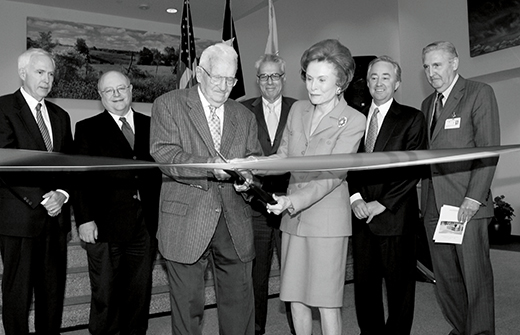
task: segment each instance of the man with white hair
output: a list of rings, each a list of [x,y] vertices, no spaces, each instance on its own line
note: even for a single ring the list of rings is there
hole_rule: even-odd
[[[209,262],[213,264],[214,282],[218,312],[220,333],[226,335],[254,334],[254,302],[251,269],[255,254],[250,207],[235,189],[229,175],[221,170],[207,170],[172,167],[161,169],[164,175],[161,193],[158,235],[159,250],[166,260],[170,290],[172,317],[172,333],[177,334],[201,334],[205,300],[205,271]],[[254,115],[239,103],[227,99],[236,81],[237,55],[233,48],[223,43],[219,43],[204,49],[195,75],[199,84],[189,89],[170,91],[155,100],[152,110],[150,153],[158,163],[195,163],[222,162],[219,153],[228,159],[239,158],[263,154],[257,138],[257,127]]]
[[[70,230],[70,211],[67,203],[69,196],[65,189],[67,184],[63,173],[26,172],[1,172],[0,177],[0,247],[3,264],[2,289],[2,316],[5,335],[29,334],[28,317],[34,289],[35,326],[36,334],[59,335],[62,315],[66,273],[67,234]],[[51,55],[42,49],[29,49],[18,57],[18,72],[22,82],[22,87],[14,93],[0,97],[0,148],[22,149],[66,153],[70,153],[72,149],[72,138],[70,118],[66,111],[45,99],[52,87],[54,77],[55,65]]]

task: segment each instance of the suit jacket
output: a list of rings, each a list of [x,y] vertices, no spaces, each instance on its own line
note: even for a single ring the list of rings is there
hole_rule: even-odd
[[[130,241],[133,236],[143,228],[141,224],[143,216],[150,235],[155,237],[157,229],[159,196],[161,183],[161,173],[159,168],[146,169],[88,172],[79,177],[74,199],[74,212],[76,221],[78,225],[94,220],[98,228],[98,240],[105,242],[121,242]],[[150,117],[140,113],[134,112],[135,141],[133,151],[121,130],[107,110],[90,118],[81,121],[76,124],[75,137],[74,141],[76,154],[94,156],[110,157],[154,161],[149,153],[150,123]]]
[[[429,142],[429,149],[436,149],[495,146],[500,144],[500,134],[498,108],[493,89],[487,84],[467,80],[459,76],[445,104]],[[490,189],[498,158],[489,158],[431,165],[431,176],[435,193],[437,210],[444,204],[455,206],[460,206],[466,196],[483,204],[473,218],[485,218],[493,216],[493,201]],[[423,101],[421,109],[429,121],[431,121],[435,92]],[[449,129],[445,128],[446,119],[460,118],[460,127]],[[421,208],[426,207],[427,180],[423,180]]]
[[[351,171],[348,176],[349,189],[351,194],[360,193],[365,202],[377,201],[387,208],[384,212],[374,217],[368,226],[374,234],[386,236],[399,235],[414,232],[413,228],[417,224],[419,216],[419,207],[416,186],[423,174],[424,169],[422,166],[379,170]],[[375,143],[373,152],[419,150],[427,149],[427,128],[424,115],[417,109],[399,104],[394,99],[383,122]],[[354,234],[361,225],[366,225],[366,220],[359,220],[354,217]],[[358,152],[365,152],[364,141],[363,139]],[[362,111],[368,116],[369,106]]]
[[[173,168],[162,168],[164,176],[162,185],[158,235],[160,252],[166,259],[183,263],[194,263],[199,259],[209,244],[216,228],[220,215],[223,214],[236,251],[241,260],[245,262],[250,261],[254,258],[253,233],[250,207],[234,189],[232,182],[220,182],[213,178],[210,172],[201,169]],[[152,107],[151,140],[150,152],[152,156],[157,162],[180,163],[206,163],[210,159],[217,156],[202,104],[198,92],[198,85],[186,90],[174,90],[163,95],[156,99]],[[220,152],[229,159],[263,154],[258,139],[255,117],[241,104],[232,100],[227,100],[224,105],[224,116]]]
[[[61,189],[68,190],[67,175],[62,172],[58,173],[50,172],[1,172],[0,177],[9,187],[0,183],[0,234],[21,237],[33,237],[39,235],[45,226],[45,221],[50,218],[45,208],[40,203],[44,194],[52,190]],[[6,148],[36,150],[46,151],[45,144],[35,119],[21,92],[18,90],[14,93],[0,97],[0,148]],[[72,151],[72,138],[70,118],[66,111],[46,99],[45,103],[51,123],[53,139],[53,152],[69,153]],[[54,218],[64,231],[70,231],[70,210],[67,203],[62,208],[61,214]]]
[[[283,214],[280,230],[295,235],[304,236],[328,237],[333,236],[351,236],[351,228],[349,194],[345,172],[292,172],[287,193],[295,209]],[[310,130],[314,106],[308,101],[298,101],[293,104],[278,152],[270,157],[290,157],[352,153],[356,152],[364,132],[366,119],[361,113],[348,106],[342,97],[335,108],[321,120],[314,133],[310,135]]]
[[[264,156],[268,156],[276,153],[279,148],[289,113],[291,107],[296,100],[292,98],[282,97],[281,111],[280,118],[274,141],[272,145],[264,115],[262,97],[257,97],[242,102],[255,116],[258,127],[258,136]],[[285,194],[289,183],[290,173],[286,173],[282,175],[264,176],[256,176],[262,184],[262,188],[270,193]],[[268,224],[278,229],[281,217],[276,215],[267,213],[264,204],[253,199],[251,203],[255,216],[262,215],[268,216],[269,220]]]

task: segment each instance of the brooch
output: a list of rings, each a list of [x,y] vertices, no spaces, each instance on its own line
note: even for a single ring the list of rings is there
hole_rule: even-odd
[[[340,127],[340,128],[345,126],[347,122],[347,117],[343,116],[345,117],[340,118],[338,121],[338,127]]]

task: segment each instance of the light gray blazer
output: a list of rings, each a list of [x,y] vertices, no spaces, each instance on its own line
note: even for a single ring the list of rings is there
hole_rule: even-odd
[[[302,236],[328,237],[333,236],[350,236],[352,231],[351,226],[351,213],[348,187],[345,178],[347,172],[292,172],[287,192],[294,208],[293,213],[284,212],[280,229],[291,234]],[[310,135],[310,130],[314,106],[308,101],[299,101],[294,103],[291,109],[281,143],[276,155],[269,157],[289,157],[351,153],[356,153],[365,129],[366,117],[362,114],[349,106],[342,97],[337,106],[327,115],[320,122],[314,133]]]

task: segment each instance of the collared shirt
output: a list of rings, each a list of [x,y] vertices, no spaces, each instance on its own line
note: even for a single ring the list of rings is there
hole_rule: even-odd
[[[379,106],[378,106],[372,101],[367,118],[365,133],[365,136],[368,132],[368,130],[371,118],[374,113],[374,111],[377,107],[379,109],[378,118],[378,125],[377,134],[379,134],[379,132],[382,126],[384,120],[386,116],[393,101],[392,97],[390,100],[383,104]],[[365,137],[365,142],[366,140],[366,135]]]
[[[20,90],[26,102],[30,108],[32,114],[36,122],[37,122],[36,109],[37,104],[40,103],[41,105],[41,109],[42,117],[49,133],[50,139],[53,144],[53,133],[49,115],[45,103],[45,99],[38,101],[33,97],[25,91],[23,87],[21,87]]]
[[[438,92],[443,94],[443,105],[445,105],[452,90],[454,86],[458,80],[459,78],[459,74],[457,73],[453,81],[449,87],[443,92]]]
[[[263,96],[262,98],[263,108],[264,118],[266,122],[266,124],[268,124],[269,106],[270,105],[273,107],[273,111],[275,114],[278,121],[279,122],[281,114],[282,97],[281,96],[273,103],[268,102]]]
[[[379,106],[378,106],[372,101],[367,119],[369,121],[366,123],[365,136],[368,132],[368,129],[372,115],[374,114],[374,110],[377,108],[379,109],[378,118],[378,125],[377,134],[379,134],[381,128],[384,120],[386,116],[393,101],[393,97],[390,100],[383,104]],[[353,202],[362,198],[361,194],[358,192],[350,196],[350,203],[352,204]],[[366,140],[366,135],[365,137],[365,142]]]
[[[210,107],[209,109],[210,104],[205,97],[201,90],[199,85],[198,90],[199,96],[205,113],[206,119],[209,121],[211,118],[211,114]],[[221,134],[222,134],[224,118],[224,105],[223,103],[220,107],[216,108],[215,112],[219,118],[220,124]]]
[[[35,120],[37,123],[36,111],[36,107],[39,102],[41,106],[42,117],[49,133],[50,139],[53,144],[53,135],[52,128],[49,115],[45,103],[45,99],[38,101],[33,97],[26,92],[22,86],[20,90],[25,100],[28,105]],[[61,189],[56,189],[56,192],[62,193],[66,198],[64,204],[68,202],[70,196],[67,192]],[[43,200],[41,202],[42,206],[48,201],[47,198]]]
[[[120,129],[122,129],[123,124],[121,120],[119,119],[124,116],[127,122],[130,126],[134,134],[135,134],[135,129],[133,112],[132,108],[129,108],[128,112],[124,115],[118,115],[111,112],[107,110],[114,120],[118,125]]]

